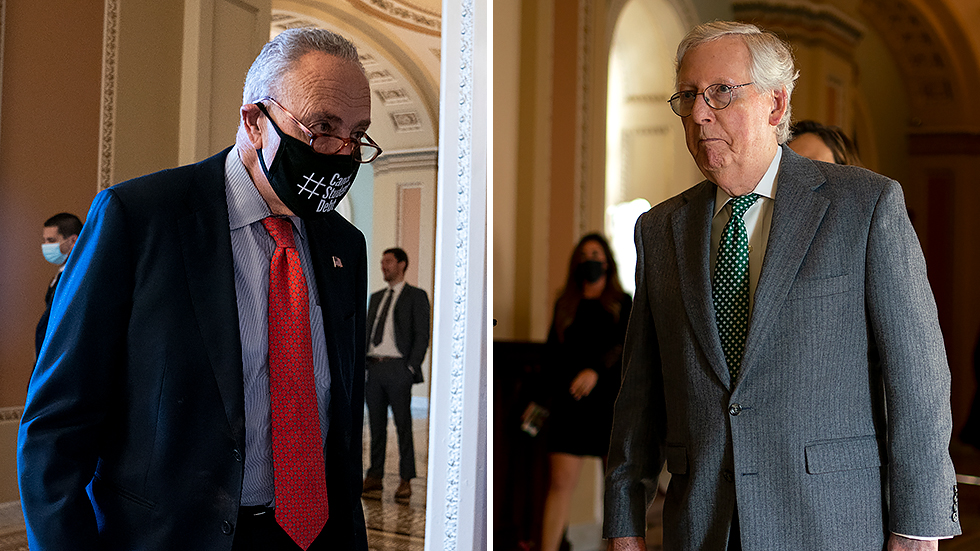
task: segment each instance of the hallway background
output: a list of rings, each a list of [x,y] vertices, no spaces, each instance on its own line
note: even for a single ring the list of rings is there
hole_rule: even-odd
[[[923,248],[943,330],[953,383],[954,462],[968,474],[980,476],[980,465],[968,458],[957,437],[968,415],[977,388],[972,352],[980,331],[980,250],[973,236],[980,232],[980,218],[974,213],[980,198],[980,102],[973,96],[980,82],[980,6],[974,0],[577,0],[495,0],[494,5],[494,150],[493,301],[494,343],[540,343],[546,339],[555,298],[564,282],[567,257],[578,238],[591,231],[603,231],[612,241],[624,287],[631,290],[634,264],[632,233],[637,214],[703,180],[683,142],[682,126],[665,103],[674,90],[673,56],[678,42],[693,25],[715,19],[739,19],[774,31],[792,44],[800,74],[792,100],[794,120],[813,119],[842,127],[857,144],[865,166],[902,182],[909,211]],[[599,468],[581,480],[571,519],[575,530],[597,532],[601,516]],[[495,367],[495,392],[501,392],[520,365]],[[506,413],[495,411],[495,423],[506,422]],[[964,501],[976,493],[961,491]]]
[[[53,214],[67,210],[84,218],[96,192],[128,178],[200,160],[233,144],[245,72],[263,44],[274,34],[295,26],[321,26],[348,36],[358,47],[372,89],[372,135],[385,154],[359,174],[349,198],[337,209],[363,231],[368,243],[369,289],[381,289],[380,252],[398,245],[412,257],[407,281],[428,291],[433,307],[433,342],[423,367],[426,383],[413,387],[413,396],[441,415],[428,425],[426,458],[439,458],[437,469],[429,471],[424,509],[439,542],[471,546],[486,542],[486,358],[480,352],[486,348],[486,175],[488,0],[464,0],[445,5],[439,0],[183,0],[160,2],[137,0],[62,0],[46,3],[0,0],[0,256],[0,313],[6,321],[0,335],[0,505],[18,500],[15,476],[16,432],[34,362],[33,330],[44,308],[44,292],[56,269],[40,256],[41,224]],[[470,317],[450,315],[456,305],[467,305]],[[453,471],[446,466],[450,453],[455,461]],[[448,144],[440,143],[440,134],[452,137]],[[459,422],[465,420],[469,431],[463,435]]]

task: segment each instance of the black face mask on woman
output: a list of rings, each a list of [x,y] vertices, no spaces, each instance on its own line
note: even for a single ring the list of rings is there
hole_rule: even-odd
[[[272,119],[262,104],[257,104],[272,124],[280,139],[279,147],[271,166],[267,166],[261,149],[257,149],[259,162],[276,195],[296,216],[305,219],[321,217],[333,211],[351,187],[359,166],[352,155],[329,155],[316,152],[312,147],[298,139],[284,133]]]
[[[576,275],[581,282],[594,283],[600,279],[605,273],[602,262],[592,260],[588,260],[583,262],[576,267]]]

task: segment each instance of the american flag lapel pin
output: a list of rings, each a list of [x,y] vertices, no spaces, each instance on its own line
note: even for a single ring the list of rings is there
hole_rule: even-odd
[[[342,268],[343,266],[341,259],[336,256],[332,256],[333,262],[333,266],[336,268]]]

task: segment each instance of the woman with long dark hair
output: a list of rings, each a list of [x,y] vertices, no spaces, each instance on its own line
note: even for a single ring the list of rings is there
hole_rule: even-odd
[[[552,393],[548,446],[551,476],[544,512],[541,545],[542,551],[558,551],[568,520],[571,495],[577,483],[585,456],[607,457],[614,401],[619,390],[622,350],[632,301],[620,285],[615,261],[605,237],[595,233],[584,236],[575,248],[570,260],[566,285],[556,302],[553,321],[548,340],[549,376]]]

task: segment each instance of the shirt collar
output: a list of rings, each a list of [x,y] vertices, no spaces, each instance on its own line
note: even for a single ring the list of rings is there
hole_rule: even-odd
[[[252,224],[272,215],[268,205],[262,197],[252,180],[239,156],[237,148],[233,148],[228,154],[225,164],[225,189],[228,208],[230,230],[236,230]],[[301,219],[295,216],[289,216],[301,239],[306,240]]]
[[[766,172],[760,181],[752,192],[772,200],[775,198],[777,176],[782,155],[782,147],[777,147],[777,151]],[[716,195],[714,213],[715,217],[720,212],[731,198],[724,190],[716,185]]]
[[[400,293],[405,284],[405,280],[404,279],[399,282],[393,285],[389,285],[389,289],[393,290],[396,294]]]

